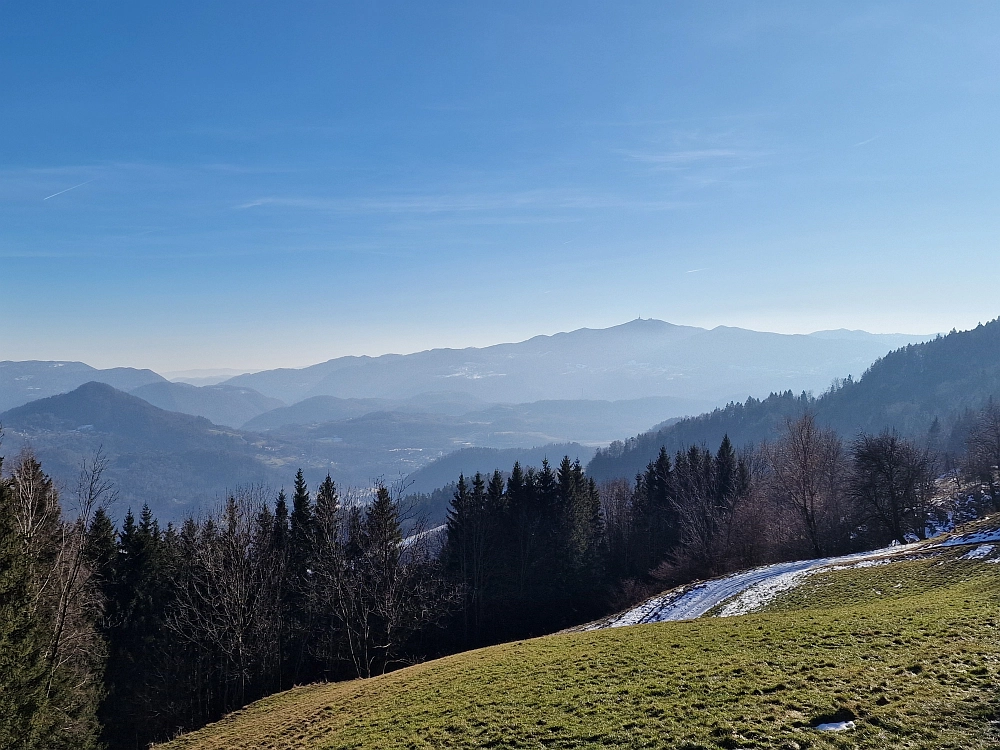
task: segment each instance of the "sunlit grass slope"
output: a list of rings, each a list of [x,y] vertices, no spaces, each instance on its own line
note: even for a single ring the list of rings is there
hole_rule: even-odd
[[[741,617],[658,624],[553,636],[475,651],[423,664],[372,680],[299,688],[265,700],[166,746],[174,750],[229,748],[779,748],[1000,748],[1000,564],[958,559],[968,549],[956,548],[926,558],[816,575],[772,604],[769,612]],[[813,730],[819,720],[856,718],[855,730],[837,733]]]

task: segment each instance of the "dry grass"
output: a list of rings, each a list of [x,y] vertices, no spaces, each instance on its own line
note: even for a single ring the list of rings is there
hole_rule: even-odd
[[[229,748],[606,748],[998,748],[1000,744],[998,609],[1000,605],[1000,564],[955,560],[962,550],[951,550],[934,557],[814,576],[763,614],[553,636],[460,654],[366,681],[302,687],[262,701],[217,723],[164,746],[173,750]],[[821,718],[857,716],[857,729],[843,733],[822,733],[810,728]]]

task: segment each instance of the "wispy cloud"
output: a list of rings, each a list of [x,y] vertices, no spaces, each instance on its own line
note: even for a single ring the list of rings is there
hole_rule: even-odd
[[[712,161],[742,159],[749,156],[743,152],[731,149],[712,148],[714,149],[702,149],[680,150],[661,152],[627,152],[626,155],[632,160],[647,164],[670,165],[676,165],[681,166]]]
[[[239,204],[235,208],[243,210],[264,207],[275,207],[344,214],[446,214],[528,210],[587,210],[614,209],[648,211],[671,210],[689,206],[690,202],[671,200],[658,200],[606,194],[592,194],[555,190],[540,190],[503,193],[470,194],[450,193],[400,195],[383,197],[347,198],[269,196],[258,198]]]
[[[880,136],[877,135],[862,141],[854,144],[854,147],[858,147],[866,145],[878,139]]]

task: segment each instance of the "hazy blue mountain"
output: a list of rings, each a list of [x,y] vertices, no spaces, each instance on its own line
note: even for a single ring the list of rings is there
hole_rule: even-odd
[[[438,349],[411,354],[374,357],[342,357],[306,368],[273,370],[233,377],[227,384],[249,387],[290,403],[314,396],[399,399],[430,391],[450,390],[470,394],[490,402],[519,403],[559,399],[623,400],[662,395],[714,403],[766,394],[774,389],[824,390],[834,377],[863,372],[875,359],[901,344],[925,340],[927,336],[877,335],[851,331],[827,331],[812,335],[781,335],[720,326],[710,330],[652,320],[637,320],[607,329],[584,329],[484,348]]]
[[[692,444],[704,444],[715,448],[726,433],[738,445],[774,438],[785,417],[796,417],[809,408],[821,423],[834,428],[849,440],[862,431],[875,432],[890,426],[909,436],[934,441],[942,451],[953,451],[960,447],[967,423],[966,410],[979,408],[989,397],[1000,398],[1000,319],[968,331],[952,333],[924,343],[902,347],[877,360],[857,381],[844,383],[814,399],[792,392],[776,393],[765,399],[737,402],[698,417],[684,419],[661,430],[645,433],[600,451],[588,466],[588,474],[600,479],[615,476],[632,477],[652,460],[662,445],[672,452]],[[938,423],[938,435],[930,434],[936,419]]]
[[[316,424],[361,416],[378,411],[388,411],[406,413],[434,413],[448,415],[461,415],[489,405],[481,400],[467,394],[446,392],[419,394],[408,399],[342,399],[331,396],[315,396],[286,407],[276,408],[251,419],[243,425],[244,429],[260,431],[291,425],[303,425]]]
[[[491,448],[465,448],[437,459],[406,477],[405,484],[407,493],[429,493],[456,481],[461,473],[470,478],[477,472],[491,475],[496,469],[507,474],[515,462],[519,462],[524,469],[530,466],[539,467],[544,458],[555,466],[565,455],[586,464],[595,453],[595,448],[573,443],[560,443],[528,448],[495,449]],[[440,522],[444,516],[435,516],[434,520]]]
[[[240,432],[221,428],[200,417],[164,411],[135,396],[117,390],[106,384],[93,382],[83,385],[69,393],[48,397],[7,411],[0,416],[5,432],[3,452],[10,456],[26,443],[36,451],[44,467],[65,489],[72,489],[81,461],[102,446],[110,460],[109,475],[121,492],[121,511],[130,506],[137,509],[147,502],[162,520],[174,520],[222,497],[226,489],[246,482],[288,483],[286,475],[295,469],[279,470],[263,451],[263,446],[250,443]]]
[[[185,383],[198,386],[204,386],[215,385],[233,377],[248,372],[244,370],[228,368],[213,368],[209,369],[202,369],[167,371],[159,373],[165,378],[172,382]]]
[[[42,398],[70,391],[87,382],[101,382],[126,391],[151,383],[165,382],[164,378],[151,370],[122,367],[100,370],[80,362],[62,361],[2,361],[0,365],[0,412]]]
[[[7,433],[3,453],[13,454],[25,443],[34,446],[47,470],[65,487],[72,487],[81,461],[102,445],[111,460],[110,476],[120,488],[124,506],[139,507],[147,501],[164,521],[175,521],[209,503],[216,502],[226,489],[250,482],[265,482],[275,489],[289,485],[296,469],[301,467],[313,487],[329,472],[341,486],[366,486],[377,478],[392,483],[455,451],[472,447],[516,448],[522,450],[554,442],[568,442],[561,429],[571,432],[605,429],[602,424],[632,424],[628,419],[641,419],[644,426],[658,421],[654,404],[569,403],[561,402],[486,409],[459,416],[421,412],[372,412],[352,418],[309,425],[288,425],[262,433],[226,428],[201,417],[163,410],[134,395],[123,393],[101,383],[88,383],[71,392],[32,402],[0,414]],[[594,449],[577,447],[574,455],[586,460]],[[588,424],[584,418],[587,408],[595,408]],[[465,408],[475,403],[465,398]]]
[[[416,425],[425,421],[412,415],[425,414],[431,422],[440,423],[435,416],[455,417],[440,424],[449,424],[452,432],[483,446],[544,444],[551,442],[582,441],[590,443],[607,443],[622,435],[648,428],[671,415],[697,414],[711,407],[712,403],[663,397],[618,401],[557,400],[518,404],[483,405],[468,398],[445,402],[422,395],[408,400],[364,399],[339,399],[327,396],[312,397],[292,406],[273,410],[248,421],[243,429],[262,431],[297,426],[315,426],[357,418],[378,412],[400,415],[408,414],[407,423]]]
[[[162,409],[204,417],[217,424],[236,427],[261,414],[285,405],[280,400],[265,396],[250,388],[226,385],[213,385],[198,387],[187,383],[163,381],[144,385],[132,390],[132,394]]]
[[[417,412],[380,411],[328,422],[281,426],[261,433],[260,439],[272,442],[286,452],[293,445],[298,459],[305,466],[329,470],[337,481],[357,485],[366,484],[378,476],[390,481],[409,475],[438,458],[465,448],[527,449],[548,444],[574,442],[574,435],[585,435],[588,441],[604,444],[616,435],[627,434],[623,427],[655,424],[676,406],[673,400],[648,399],[635,402],[541,402],[533,404],[494,406],[460,415]]]
[[[639,399],[614,401],[592,400],[550,400],[519,404],[501,404],[463,415],[468,421],[490,425],[493,434],[531,434],[546,442],[584,442],[594,444],[605,444],[624,434],[632,433],[664,421],[665,416],[676,420],[676,415],[691,415],[699,413],[710,407],[710,402],[668,397],[651,397]]]

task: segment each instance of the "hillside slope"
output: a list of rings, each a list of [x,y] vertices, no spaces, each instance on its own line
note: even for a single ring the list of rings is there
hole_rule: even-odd
[[[248,482],[266,482],[279,486],[293,470],[279,471],[240,432],[216,426],[206,419],[159,409],[141,399],[100,383],[87,383],[71,392],[35,401],[0,414],[5,433],[4,452],[17,451],[22,444],[32,446],[46,470],[64,488],[72,488],[82,460],[91,456],[100,447],[110,459],[107,477],[116,483],[121,497],[120,515],[129,506],[137,509],[147,502],[162,521],[177,520],[187,513],[196,513],[201,505],[215,501],[229,488]]]
[[[958,449],[964,436],[962,419],[964,410],[981,406],[989,397],[1000,397],[1000,319],[967,331],[955,332],[924,343],[909,345],[892,352],[876,361],[859,380],[850,380],[814,399],[794,392],[776,393],[763,400],[751,399],[642,435],[598,453],[588,466],[588,474],[598,479],[633,477],[654,458],[662,445],[672,453],[694,443],[717,446],[725,434],[737,445],[772,439],[785,417],[796,417],[809,408],[821,423],[834,428],[849,440],[862,431],[875,432],[890,426],[909,436],[926,438],[935,420],[939,419],[941,448]]]
[[[122,367],[100,370],[81,362],[65,361],[1,361],[0,366],[0,412],[46,397],[71,391],[88,382],[101,382],[126,391],[151,383],[166,383],[165,379],[151,370]]]
[[[370,680],[300,687],[257,703],[217,723],[162,746],[171,750],[350,748],[414,748],[533,747],[730,749],[735,748],[960,748],[974,750],[998,747],[1000,699],[994,687],[1000,673],[1000,642],[996,637],[1000,574],[993,547],[974,543],[897,556],[891,564],[832,568],[775,597],[763,613],[555,635],[483,649],[433,661]]]

